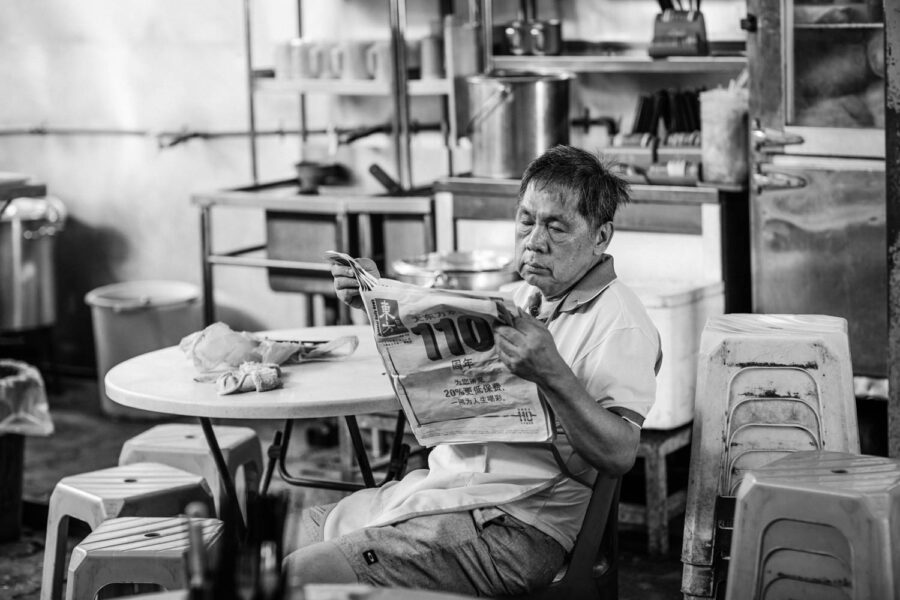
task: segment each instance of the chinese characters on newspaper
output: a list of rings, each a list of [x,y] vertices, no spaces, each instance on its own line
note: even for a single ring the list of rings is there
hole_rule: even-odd
[[[376,343],[399,400],[418,442],[426,447],[441,443],[460,443],[494,441],[511,442],[546,442],[553,438],[552,419],[534,384],[512,374],[498,358],[493,330],[496,322],[508,322],[515,308],[512,302],[498,293],[432,289],[374,277],[346,254],[328,253],[330,259],[352,267],[359,282],[365,309],[372,325]]]

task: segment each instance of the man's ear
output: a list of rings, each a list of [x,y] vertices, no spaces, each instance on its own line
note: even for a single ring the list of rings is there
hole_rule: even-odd
[[[609,221],[600,225],[595,231],[593,253],[598,256],[605,253],[612,239],[614,232],[613,222]]]

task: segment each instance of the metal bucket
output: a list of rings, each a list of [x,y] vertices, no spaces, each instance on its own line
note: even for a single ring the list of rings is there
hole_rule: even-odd
[[[13,199],[0,216],[0,331],[21,331],[54,325],[56,319],[55,268],[55,235],[62,230],[66,216],[62,203],[54,198],[21,198]]]
[[[500,178],[519,178],[532,160],[551,147],[569,142],[569,102],[571,73],[550,74],[510,73],[499,72],[491,75],[476,75],[467,77],[469,119],[466,132],[472,144],[472,174],[477,177]]]
[[[502,285],[515,281],[518,277],[510,258],[485,250],[439,253],[435,252],[414,258],[395,261],[392,265],[392,271],[400,281],[428,287],[448,289],[487,291],[496,290]]]

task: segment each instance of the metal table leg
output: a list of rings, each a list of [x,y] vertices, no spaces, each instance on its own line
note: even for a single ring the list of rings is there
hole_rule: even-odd
[[[235,485],[224,459],[213,429],[210,419],[206,417],[199,417],[200,424],[217,468],[221,481],[225,488],[227,496],[228,505],[223,511],[222,518],[226,517],[226,511],[231,513],[231,516],[234,520],[239,538],[243,539],[246,534],[246,526],[241,512]]]
[[[286,461],[287,453],[293,426],[293,420],[285,420],[284,432],[277,432],[274,439],[267,452],[269,462],[260,494],[266,494],[274,464],[277,460],[278,473],[287,484],[342,491],[356,491],[365,487],[375,487],[376,483],[355,416],[347,416],[345,418],[363,479],[364,485],[342,481],[295,476],[288,472]],[[408,446],[402,443],[405,420],[401,410],[398,417],[398,422],[391,448],[391,457],[387,473],[384,479],[379,485],[397,477],[403,471],[408,453]]]

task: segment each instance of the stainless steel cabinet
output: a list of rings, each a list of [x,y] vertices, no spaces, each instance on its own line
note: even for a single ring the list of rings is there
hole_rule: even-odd
[[[772,187],[760,187],[754,192],[751,220],[754,311],[766,313],[800,313],[837,315],[848,318],[852,360],[855,374],[879,377],[886,376],[887,312],[884,162],[877,160],[851,161],[803,157],[787,157],[761,166],[761,173],[773,181]],[[779,179],[792,180],[803,187],[776,187]]]
[[[749,0],[748,5],[748,59],[751,77],[750,115],[752,148],[751,214],[753,311],[765,313],[817,313],[848,318],[854,374],[886,377],[886,324],[887,320],[886,267],[883,27],[878,4],[810,4],[789,0]]]

